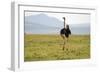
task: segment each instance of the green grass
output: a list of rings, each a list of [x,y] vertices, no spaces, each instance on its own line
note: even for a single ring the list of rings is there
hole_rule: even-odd
[[[69,38],[68,42],[66,42],[65,49],[66,50],[61,49],[63,48],[63,39],[59,36],[61,35],[43,35],[29,34],[25,34],[24,41],[24,61],[35,61],[50,60],[64,60],[79,59],[86,59],[90,58],[90,35],[71,35]]]

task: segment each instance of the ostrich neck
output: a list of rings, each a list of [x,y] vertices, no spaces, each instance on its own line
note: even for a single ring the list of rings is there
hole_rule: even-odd
[[[66,27],[66,23],[64,19],[64,28],[66,28],[65,25]]]

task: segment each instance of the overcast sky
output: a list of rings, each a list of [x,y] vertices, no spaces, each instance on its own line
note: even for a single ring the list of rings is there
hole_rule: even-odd
[[[45,14],[51,17],[54,17],[62,21],[63,21],[62,17],[66,17],[66,23],[69,24],[76,26],[81,24],[81,26],[84,26],[85,23],[86,25],[86,23],[90,24],[90,15],[88,14],[75,14],[61,13],[53,13],[39,12],[25,12],[25,16],[35,15],[43,13],[41,14]],[[88,25],[87,24],[87,26],[88,26]],[[82,25],[82,24],[83,24],[83,25]]]

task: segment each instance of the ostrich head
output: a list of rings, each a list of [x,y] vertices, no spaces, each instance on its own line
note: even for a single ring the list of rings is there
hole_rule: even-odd
[[[67,18],[63,17],[64,20]]]

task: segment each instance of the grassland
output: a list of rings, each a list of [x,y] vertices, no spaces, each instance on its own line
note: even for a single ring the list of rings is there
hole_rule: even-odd
[[[29,34],[25,34],[24,41],[24,60],[25,62],[30,61],[34,61],[49,60],[64,60],[79,59],[85,59],[90,58],[90,36],[88,35],[71,35],[68,41],[67,43],[66,41],[65,50],[61,49],[63,48],[63,39],[59,36],[61,35],[43,35]]]

